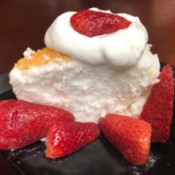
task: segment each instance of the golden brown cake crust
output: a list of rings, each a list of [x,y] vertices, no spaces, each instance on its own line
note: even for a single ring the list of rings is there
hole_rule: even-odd
[[[57,59],[62,59],[66,61],[70,60],[70,57],[60,52],[55,51],[48,48],[43,48],[42,50],[38,50],[34,53],[30,55],[32,56],[29,58],[25,58],[27,57],[22,58],[19,60],[18,61],[15,65],[16,68],[24,70],[29,69],[31,67],[36,66],[40,66],[50,63],[48,62],[52,62],[56,60]]]

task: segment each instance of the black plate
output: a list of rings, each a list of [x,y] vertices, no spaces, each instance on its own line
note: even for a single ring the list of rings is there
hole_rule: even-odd
[[[8,151],[0,151],[0,175],[65,175],[145,175],[175,175],[175,118],[173,116],[173,122],[171,128],[171,136],[169,140],[166,144],[158,144],[152,143],[151,150],[148,163],[144,166],[136,166],[132,165],[123,159],[120,153],[101,135],[97,140],[75,153],[64,158],[53,160],[46,159],[44,155],[45,146],[43,142],[37,142],[24,148],[14,152]],[[0,100],[5,99],[16,98],[10,89],[9,91],[8,78],[3,78],[3,84],[7,84],[7,91],[0,93]],[[175,110],[173,115],[175,116]],[[1,75],[0,79],[2,79]]]

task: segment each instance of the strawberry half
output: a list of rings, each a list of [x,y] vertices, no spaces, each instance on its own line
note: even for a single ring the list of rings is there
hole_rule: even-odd
[[[51,158],[53,158],[65,156],[74,152],[78,150],[82,147],[91,142],[97,138],[100,132],[98,127],[96,124],[92,123],[71,122],[57,122],[59,123],[55,123],[50,129],[47,137],[46,146],[47,148],[46,153],[46,157]]]
[[[142,119],[150,123],[152,127],[152,141],[155,142],[159,142],[164,143],[169,139],[170,135],[170,126],[172,119],[173,110],[174,92],[174,82],[172,69],[170,65],[165,65],[167,66],[164,66],[159,76],[159,78],[160,82],[154,85],[152,89],[151,93],[148,99],[143,108],[143,110],[141,114],[141,119]]]
[[[99,126],[102,132],[107,139],[112,143],[114,147],[116,147],[126,160],[133,164],[138,165],[142,165],[146,163],[147,162],[150,149],[151,129],[151,128],[150,124],[142,120],[126,116],[119,115],[115,114],[110,114],[105,117],[106,118],[101,118],[99,124]]]
[[[119,15],[97,11],[89,10],[83,10],[81,11],[76,13],[71,17],[70,22],[74,30],[80,33],[89,37],[93,37],[99,35],[112,33],[117,31],[118,30],[127,28],[132,23]]]
[[[43,138],[47,135],[49,129],[52,124],[57,121],[73,121],[73,117],[72,114],[61,109],[56,108],[42,105],[33,104],[25,101],[19,100],[3,100],[5,101],[0,101],[0,149],[7,150],[13,150],[24,147],[25,146]]]

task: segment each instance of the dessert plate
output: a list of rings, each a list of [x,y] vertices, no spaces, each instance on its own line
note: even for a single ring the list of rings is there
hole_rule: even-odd
[[[119,152],[101,135],[97,140],[83,148],[79,151],[73,154],[63,158],[59,159],[52,160],[45,158],[44,153],[45,147],[44,142],[40,141],[26,147],[22,149],[15,151],[0,151],[0,174],[5,175],[157,175],[174,175],[175,169],[175,109],[174,111],[173,116],[173,121],[171,127],[171,136],[169,140],[166,144],[160,144],[152,143],[151,147],[151,151],[149,156],[149,160],[147,164],[143,166],[135,166],[125,161]],[[15,98],[13,93],[8,82],[8,74],[0,75],[0,100],[6,99]]]

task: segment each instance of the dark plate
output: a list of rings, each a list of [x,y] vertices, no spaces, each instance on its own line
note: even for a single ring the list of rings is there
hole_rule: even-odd
[[[174,175],[175,173],[175,120],[173,116],[173,122],[171,128],[171,137],[166,144],[158,144],[152,143],[151,150],[148,163],[144,166],[134,166],[124,160],[120,153],[101,135],[97,140],[75,153],[64,158],[53,160],[46,159],[44,155],[45,146],[43,142],[39,142],[35,143],[17,151],[12,152],[10,151],[0,151],[0,175],[65,175],[145,175]],[[3,84],[3,88],[0,87],[0,100],[5,99],[16,98],[10,89],[9,91],[9,87],[7,75],[1,75],[0,80],[1,80],[0,85]],[[175,117],[175,110],[173,115]]]

